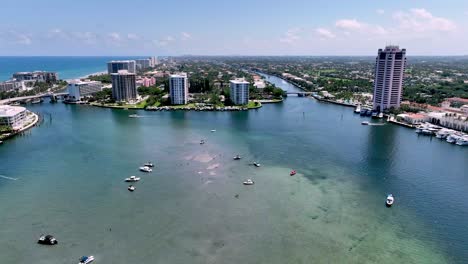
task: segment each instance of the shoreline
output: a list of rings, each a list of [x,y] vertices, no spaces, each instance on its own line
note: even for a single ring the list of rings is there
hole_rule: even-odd
[[[33,127],[38,123],[40,119],[38,115],[35,113],[28,110],[26,111],[29,111],[34,117],[34,118],[33,122],[32,122],[26,126],[12,133],[11,133],[7,136],[3,138],[0,139],[3,141],[9,139],[10,139],[23,132]]]

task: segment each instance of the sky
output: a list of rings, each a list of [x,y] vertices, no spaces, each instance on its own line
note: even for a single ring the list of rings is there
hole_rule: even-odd
[[[77,56],[152,55],[156,56],[179,55],[375,55],[378,49],[388,44],[394,44],[407,49],[407,55],[468,55],[468,0],[394,0],[390,1],[368,0],[286,0],[237,0],[233,1],[207,0],[56,0],[2,0],[0,7],[0,56]]]

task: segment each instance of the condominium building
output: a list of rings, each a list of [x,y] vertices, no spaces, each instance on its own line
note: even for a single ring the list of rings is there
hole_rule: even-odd
[[[102,90],[102,83],[98,81],[81,81],[77,80],[79,81],[75,81],[68,84],[68,101],[72,102],[76,102],[81,101],[84,97],[92,95]]]
[[[185,73],[182,73],[178,74],[170,75],[169,79],[170,93],[171,104],[176,105],[178,105],[187,104],[188,100],[188,81],[187,74]]]
[[[373,108],[377,111],[383,111],[386,109],[393,107],[397,108],[400,106],[402,95],[403,79],[406,63],[406,49],[401,49],[397,46],[387,46],[384,50],[380,49],[378,51],[378,55],[376,59],[374,88],[373,99]]]
[[[131,102],[137,99],[136,81],[136,77],[135,73],[131,73],[126,70],[121,70],[116,73],[111,73],[112,83],[112,94],[113,98],[117,101],[122,101]]]
[[[236,105],[243,105],[248,104],[249,96],[249,82],[245,81],[245,79],[236,79],[230,81],[230,98],[232,102]]]
[[[17,81],[36,81],[41,82],[54,83],[58,81],[58,74],[55,72],[37,71],[33,71],[35,72],[20,72],[14,73],[12,77]]]
[[[18,106],[0,105],[0,126],[8,126],[15,130],[19,129],[23,127],[27,120],[27,112],[26,108]]]
[[[17,91],[25,90],[26,89],[24,81],[22,81],[8,80],[10,81],[0,82],[0,92]]]
[[[136,60],[135,61],[136,65],[136,69],[141,71],[149,68],[152,67],[152,63],[151,59],[138,59]]]
[[[126,60],[122,61],[112,61],[107,63],[108,65],[108,74],[118,73],[121,70],[126,70],[130,73],[136,73],[136,64],[135,60]]]
[[[154,67],[158,64],[157,57],[152,56],[154,57],[149,57],[151,63],[150,66],[153,67]]]

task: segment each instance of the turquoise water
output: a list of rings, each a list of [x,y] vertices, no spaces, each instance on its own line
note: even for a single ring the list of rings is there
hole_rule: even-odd
[[[113,60],[130,59],[143,58],[138,56],[120,57],[75,57],[71,56],[67,57],[49,57],[45,56],[25,57],[18,57],[14,56],[8,57],[4,56],[0,56],[0,81],[9,80],[14,72],[43,70],[44,71],[54,71],[59,73],[59,79],[70,79],[82,77],[89,74],[108,70],[107,69],[107,62]]]
[[[288,97],[283,104],[264,105],[261,109],[247,112],[137,112],[142,118],[127,118],[133,111],[103,109],[86,106],[42,103],[29,108],[45,116],[42,125],[0,146],[0,175],[14,179],[0,178],[0,255],[4,263],[74,263],[82,255],[90,254],[96,257],[95,263],[398,263],[464,263],[468,256],[467,193],[468,149],[418,135],[414,131],[394,125],[374,126],[359,125],[363,119],[349,108],[321,103],[306,98]],[[39,246],[35,242],[41,233],[52,233],[60,243],[54,247]],[[142,176],[134,193],[129,193],[123,179],[131,175]],[[148,159],[156,162],[157,166],[152,174],[139,173],[136,168]],[[385,208],[384,203],[387,192],[396,196],[395,207]],[[295,89],[273,76],[271,80],[286,89]],[[257,183],[252,186],[241,185],[246,178],[251,178]],[[263,167],[257,168],[247,165],[254,160],[260,162]],[[237,162],[231,159],[239,153],[245,158]],[[288,176],[291,169],[299,171],[295,177]],[[199,139],[205,139],[207,143],[200,146]]]

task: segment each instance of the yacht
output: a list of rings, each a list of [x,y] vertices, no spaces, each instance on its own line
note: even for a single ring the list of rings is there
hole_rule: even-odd
[[[361,111],[361,106],[362,105],[358,104],[355,109],[354,112],[355,113],[360,113]]]
[[[364,121],[360,123],[363,125],[369,125],[369,122],[368,121]]]
[[[260,167],[262,165],[260,163],[254,162],[253,165],[257,167]]]
[[[464,146],[468,145],[468,136],[463,136],[465,137],[459,137],[456,142],[456,145],[463,146]]]
[[[386,203],[387,207],[391,207],[392,206],[394,202],[394,198],[392,194],[390,194],[387,196]]]
[[[140,117],[136,114],[133,114],[129,115],[129,118],[136,118]]]
[[[39,244],[50,245],[56,245],[58,242],[55,237],[54,237],[51,235],[41,235],[39,239],[38,238],[38,242]]]
[[[42,103],[44,101],[40,98],[37,98],[33,100],[32,99],[31,103],[34,104]]]
[[[129,176],[131,177],[125,179],[125,182],[136,182],[140,180],[140,177],[133,176]]]
[[[384,116],[384,115],[381,111],[378,115],[378,118],[382,119]]]
[[[372,115],[371,113],[372,118],[378,118],[378,112],[376,111],[372,111]]]
[[[451,134],[447,137],[446,141],[449,143],[456,143],[459,138],[460,137],[456,134]]]
[[[216,130],[214,129],[212,130],[210,131],[212,132],[216,132]]]
[[[248,179],[242,183],[245,185],[253,185],[254,183],[255,182],[250,179]]]
[[[147,166],[142,166],[144,167],[140,167],[139,170],[145,172],[152,172],[152,169],[151,168]]]
[[[445,139],[450,135],[451,131],[452,130],[445,129],[441,129],[443,130],[439,130],[436,134],[436,137],[440,139]]]
[[[82,256],[80,259],[78,264],[86,264],[90,263],[94,261],[94,257],[92,256]]]
[[[240,160],[242,158],[238,155],[237,155],[232,159],[236,160]]]
[[[154,167],[154,164],[151,162],[147,162],[143,165],[146,167]]]
[[[136,189],[133,185],[130,185],[128,188],[129,191],[132,192]]]

